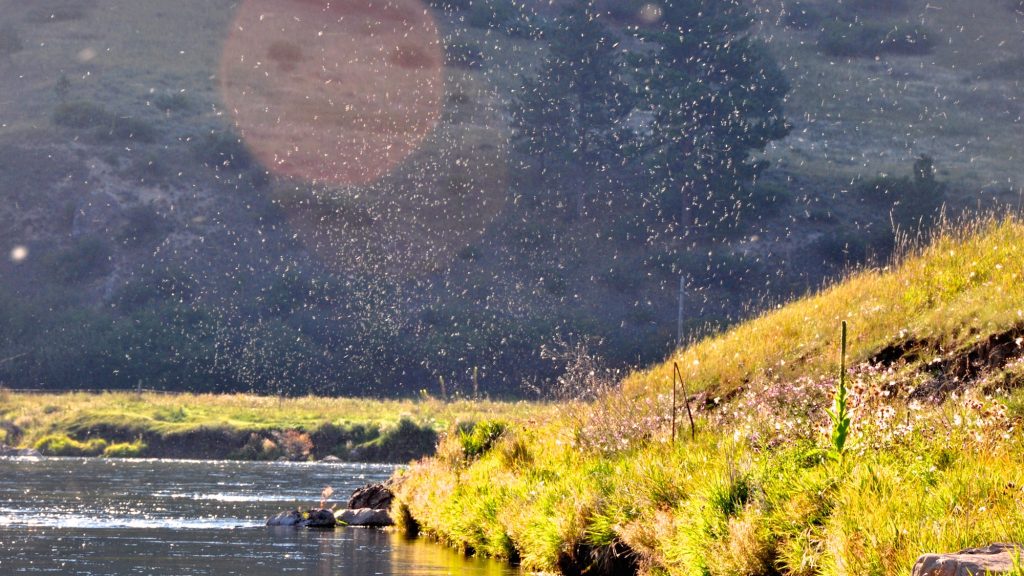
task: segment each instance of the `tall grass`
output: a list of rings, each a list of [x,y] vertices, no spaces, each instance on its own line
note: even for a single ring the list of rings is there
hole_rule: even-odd
[[[947,227],[929,246],[916,248],[888,268],[859,272],[845,282],[677,352],[663,365],[629,376],[622,387],[565,410],[546,424],[511,419],[495,443],[467,458],[438,458],[415,463],[396,486],[401,508],[416,529],[463,550],[517,560],[530,570],[571,573],[700,575],[907,575],[920,553],[949,551],[1024,538],[1024,449],[1020,393],[991,396],[1019,381],[1024,354],[1018,341],[1011,361],[984,366],[970,379],[938,371],[934,356],[953,355],[1023,322],[1024,224],[1007,219],[983,221],[959,230]],[[701,434],[671,442],[669,395],[675,361],[704,400],[696,415]],[[922,342],[914,355],[874,364],[868,360],[889,345]],[[465,453],[465,438],[453,433],[444,438],[439,453]],[[839,358],[834,326],[848,321],[853,328]],[[831,465],[829,453],[842,454],[843,466]]]

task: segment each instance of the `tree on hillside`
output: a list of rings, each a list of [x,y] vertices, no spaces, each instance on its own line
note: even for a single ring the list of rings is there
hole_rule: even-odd
[[[548,52],[536,75],[525,79],[515,98],[512,108],[516,147],[535,158],[544,182],[555,183],[561,179],[583,177],[583,182],[574,182],[577,209],[581,206],[588,189],[586,175],[602,171],[621,153],[624,132],[622,120],[630,109],[629,88],[624,80],[623,59],[615,37],[603,21],[592,0],[574,0],[565,7],[563,16],[545,30],[543,36],[548,45]]]
[[[770,141],[784,137],[789,128],[783,116],[783,100],[788,86],[777,64],[762,45],[748,36],[752,16],[740,0],[675,0],[664,4],[658,21],[641,29],[638,35],[649,48],[636,58],[641,72],[645,106],[654,113],[654,121],[643,148],[647,169],[653,178],[661,213],[683,224],[712,225],[728,218],[745,184],[764,168],[765,163],[750,161],[750,153],[761,150]]]

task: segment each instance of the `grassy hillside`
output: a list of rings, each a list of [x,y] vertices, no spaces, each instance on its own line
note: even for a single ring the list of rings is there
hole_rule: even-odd
[[[918,554],[1020,539],[1024,534],[1022,445],[1024,354],[1021,348],[1024,223],[1008,218],[947,230],[928,246],[913,250],[891,267],[854,274],[847,281],[681,350],[671,361],[627,378],[621,388],[591,403],[562,406],[555,420],[494,422],[444,437],[437,457],[417,463],[402,479],[400,509],[406,529],[418,530],[464,550],[507,558],[535,570],[604,574],[757,575],[783,574],[880,575],[908,574]],[[850,440],[840,455],[828,438],[832,426],[825,410],[837,385],[839,321],[849,322],[851,336],[849,382],[853,424]],[[681,423],[677,442],[670,442],[670,369],[680,361],[696,408],[696,437]]]
[[[1023,48],[1014,3],[1000,0],[959,3],[800,0],[786,3],[750,1],[759,22],[750,32],[774,54],[790,87],[784,110],[794,129],[762,154],[772,165],[754,186],[724,192],[712,225],[679,228],[651,209],[658,185],[643,176],[652,165],[630,153],[631,165],[611,168],[571,202],[591,171],[571,160],[559,174],[538,174],[532,158],[510,146],[510,110],[523,79],[535,72],[548,47],[525,28],[558,18],[560,2],[429,2],[423,16],[437,25],[438,52],[436,125],[407,159],[373,184],[343,186],[283,176],[256,161],[258,148],[245,140],[226,89],[238,78],[221,78],[240,8],[254,3],[184,0],[168,10],[166,2],[115,0],[0,0],[0,106],[0,252],[0,361],[0,380],[10,386],[60,388],[146,388],[183,390],[410,395],[421,389],[469,391],[474,381],[494,395],[521,395],[552,381],[564,368],[538,353],[561,339],[589,340],[611,365],[643,365],[665,356],[675,338],[674,310],[680,275],[688,280],[687,333],[700,334],[814,286],[848,266],[889,253],[895,224],[905,229],[923,225],[944,201],[950,210],[1019,203],[1018,169],[1020,52]],[[866,22],[867,31],[928,32],[922,48],[834,55],[829,47],[864,30],[853,22]],[[596,2],[627,50],[636,45],[627,32],[650,2]],[[924,187],[910,181],[914,162],[924,153],[934,158],[935,181]],[[320,70],[283,89],[289,98],[319,94]],[[270,49],[276,38],[251,55],[274,61]],[[361,71],[321,78],[343,82]],[[287,73],[288,62],[277,62],[273,76]],[[327,51],[328,62],[348,61]]]
[[[540,405],[468,400],[445,402],[425,396],[418,400],[390,401],[312,397],[280,398],[245,395],[122,393],[26,394],[0,390],[0,444],[37,448],[46,454],[161,457],[305,460],[333,455],[344,460],[402,462],[434,452],[438,432],[460,422],[499,416],[515,418],[523,412],[542,413],[547,409]]]

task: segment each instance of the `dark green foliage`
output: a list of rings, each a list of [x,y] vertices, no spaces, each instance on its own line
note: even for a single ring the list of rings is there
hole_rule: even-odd
[[[783,98],[789,87],[781,70],[764,46],[745,35],[753,20],[746,7],[737,1],[705,2],[693,0],[666,5],[660,24],[640,33],[643,39],[660,44],[660,50],[637,58],[645,88],[644,106],[655,112],[650,137],[645,138],[641,146],[663,218],[715,228],[733,221],[737,192],[766,166],[762,162],[749,162],[750,153],[787,134],[789,129],[783,115]]]
[[[108,274],[112,266],[111,258],[113,254],[110,244],[102,238],[97,236],[86,236],[77,239],[69,246],[49,255],[45,260],[46,267],[51,277],[66,283],[74,283],[92,280]]]
[[[383,430],[379,437],[358,446],[351,452],[351,457],[360,461],[378,461],[405,462],[433,453],[438,441],[438,435],[431,427],[418,424],[409,418],[403,417],[394,427]]]
[[[937,216],[945,197],[945,185],[937,181],[935,177],[933,161],[930,156],[921,156],[913,163],[913,178],[883,175],[859,183],[854,189],[855,197],[863,202],[887,210],[892,224],[904,230],[920,228],[924,224],[928,224]]]
[[[512,109],[515,132],[514,142],[518,149],[536,159],[538,172],[543,176],[553,173],[567,179],[605,170],[624,154],[625,127],[623,121],[630,108],[630,91],[624,79],[624,62],[614,36],[599,16],[591,0],[575,0],[567,4],[562,16],[543,32],[550,49],[538,74],[525,80],[516,95]],[[586,181],[572,185],[578,191],[573,201],[578,212],[589,185]],[[573,164],[581,167],[583,172],[570,169]]]
[[[896,23],[886,24],[858,20],[830,22],[822,30],[818,39],[819,48],[828,55],[843,57],[870,57],[886,54],[904,54],[908,55],[927,54],[933,49],[935,41],[932,34],[925,29],[917,25]]]
[[[230,131],[218,131],[209,134],[199,140],[194,149],[195,156],[208,166],[218,169],[228,169],[236,171],[244,171],[254,166],[255,159],[236,134]]]
[[[163,239],[171,230],[171,223],[150,204],[140,204],[125,209],[122,212],[118,228],[115,234],[115,239],[126,246],[148,248]]]
[[[114,122],[114,116],[101,106],[87,101],[77,100],[60,104],[54,111],[53,118],[55,124],[70,128],[83,129],[107,126]]]
[[[144,276],[134,279],[123,286],[114,298],[114,302],[117,307],[126,311],[136,310],[152,302],[170,301],[183,303],[191,301],[194,290],[194,282],[187,273],[180,269],[171,267],[157,268]]]

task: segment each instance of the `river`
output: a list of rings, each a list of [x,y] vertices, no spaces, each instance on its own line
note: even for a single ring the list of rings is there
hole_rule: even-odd
[[[333,486],[341,506],[352,490],[366,483],[384,480],[393,472],[394,466],[365,464],[281,463],[53,458],[0,458],[0,574],[130,575],[134,574],[279,576],[286,573],[326,575],[513,576],[520,572],[495,561],[468,558],[433,543],[406,539],[394,532],[357,528],[340,528],[333,531],[264,527],[267,516],[296,506],[315,507],[323,485]]]

